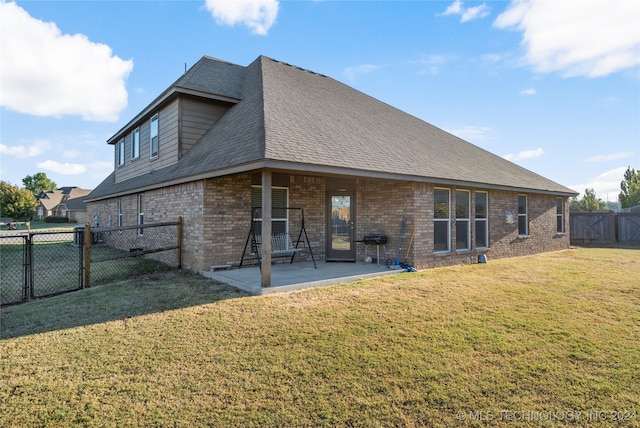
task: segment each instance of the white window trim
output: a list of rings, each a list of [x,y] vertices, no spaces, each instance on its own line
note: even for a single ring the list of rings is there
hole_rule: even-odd
[[[485,249],[490,248],[489,235],[489,193],[486,191],[476,191],[475,194],[481,194],[485,194],[486,213],[486,217],[478,219],[477,217],[475,220],[476,233],[476,237],[474,245],[477,245],[477,236],[478,222],[484,222],[484,226],[486,241],[486,246],[475,247],[481,249]],[[474,194],[474,200],[475,196]]]
[[[564,198],[556,198],[556,233],[560,235],[565,233],[565,217],[564,213],[565,207]],[[558,230],[557,227],[558,222],[558,218],[561,218],[561,230]],[[558,206],[557,207],[558,201],[560,201],[561,205],[561,212],[559,213],[557,212]]]
[[[471,208],[470,204],[471,198],[471,194],[470,190],[460,189],[456,189],[456,210],[455,214],[456,228],[456,252],[463,252],[470,251],[472,246],[471,239],[471,221],[470,223]],[[467,247],[459,249],[457,247],[457,225],[458,221],[467,223]],[[467,195],[467,218],[457,218],[457,192],[466,193]]]
[[[523,194],[518,194],[518,211],[517,209],[518,217],[518,236],[523,237],[529,236],[529,232],[528,211],[528,199],[527,195]],[[521,215],[519,208],[519,198],[524,196],[525,200],[525,213]],[[525,229],[526,229],[524,234],[520,233],[520,217],[524,217],[525,219]]]
[[[122,200],[123,199],[119,198],[117,200],[117,226],[121,227],[123,224]]]
[[[289,235],[289,210],[287,209],[285,218],[280,218],[272,217],[272,223],[275,221],[285,221],[285,233]],[[277,189],[286,190],[286,206],[288,209],[289,203],[289,188],[287,187],[272,186],[272,190]],[[254,218],[253,221],[262,223],[262,217]],[[252,189],[253,188],[263,189],[261,185],[252,185]],[[284,207],[274,207],[277,208],[286,208]],[[287,240],[287,246],[289,241]]]
[[[144,203],[143,194],[138,194],[137,207],[138,215],[138,225],[143,225],[144,223]],[[138,231],[138,235],[142,236],[144,233],[144,229],[139,227]]]
[[[134,160],[139,158],[140,154],[140,131],[139,127],[133,130],[131,134],[131,159]],[[136,143],[137,140],[137,145]]]
[[[151,117],[150,122],[150,132],[149,147],[150,159],[157,159],[159,156],[159,114],[157,113]],[[154,156],[153,151],[153,141],[152,124],[155,118],[156,122],[156,134],[155,136],[157,140],[156,147],[156,152]]]
[[[434,254],[447,254],[451,252],[451,189],[445,188],[434,188],[434,234],[435,232],[435,222],[446,222],[447,226],[447,250],[435,250],[435,235],[434,238]],[[447,192],[448,196],[448,218],[435,218],[435,191],[439,190],[443,190]]]
[[[124,165],[125,163],[125,140],[123,137],[118,143],[116,148],[117,166],[119,167]]]

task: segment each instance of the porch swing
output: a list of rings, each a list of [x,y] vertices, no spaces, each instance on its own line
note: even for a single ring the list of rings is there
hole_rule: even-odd
[[[288,213],[292,211],[298,211],[300,216],[300,223],[301,227],[296,241],[293,240],[293,236],[287,231],[287,227],[277,228],[272,232],[271,241],[271,257],[290,257],[290,264],[292,264],[296,254],[306,249],[311,256],[315,269],[317,267],[305,226],[304,209],[291,207],[273,207],[271,211],[276,212],[280,210],[284,210]],[[251,226],[245,244],[242,257],[239,266],[240,268],[246,260],[253,259],[257,259],[261,270],[262,250],[262,207],[254,207],[251,211]]]

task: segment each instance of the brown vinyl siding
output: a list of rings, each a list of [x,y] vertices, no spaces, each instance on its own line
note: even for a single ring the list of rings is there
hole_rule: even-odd
[[[125,164],[116,168],[116,183],[147,174],[151,171],[160,169],[177,162],[229,109],[229,105],[225,103],[206,101],[191,97],[186,97],[174,100],[159,111],[159,145],[158,158],[150,159],[150,120],[156,112],[135,125],[140,127],[140,156],[136,159],[130,159],[130,156],[125,156]],[[125,155],[129,154],[131,150],[131,132],[125,134]]]
[[[181,143],[180,156],[185,155],[193,146],[226,112],[229,108],[229,104],[209,101],[204,101],[194,98],[186,97],[181,100],[181,110],[180,114],[181,122]]]
[[[119,167],[116,167],[116,182],[124,181],[150,172],[165,167],[178,161],[178,100],[174,101],[159,111],[159,142],[158,157],[150,160],[150,120],[152,116],[147,117],[141,122],[136,125],[140,130],[140,156],[136,159],[131,159],[129,155],[131,150],[132,139],[130,132],[125,135],[125,163]],[[117,143],[116,145],[116,156],[117,154]]]
[[[178,101],[174,100],[171,104],[168,105],[159,112],[158,122],[159,126],[158,139],[158,157],[150,161],[153,171],[175,163],[179,160],[178,151],[179,144],[178,121],[179,112],[178,105]],[[147,141],[146,139],[147,150],[145,154],[148,161],[150,157],[150,119],[146,121],[147,135]]]

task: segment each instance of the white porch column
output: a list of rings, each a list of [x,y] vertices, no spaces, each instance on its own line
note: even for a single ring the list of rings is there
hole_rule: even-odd
[[[270,170],[266,169],[262,171],[262,240],[261,273],[261,287],[271,287],[271,257],[272,247],[271,243],[272,227],[272,175]]]

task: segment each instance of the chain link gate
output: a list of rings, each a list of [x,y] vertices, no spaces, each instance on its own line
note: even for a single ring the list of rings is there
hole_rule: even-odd
[[[1,264],[0,275],[0,305],[5,305],[23,302],[35,298],[51,296],[82,288],[81,265],[82,250],[74,245],[74,237],[72,232],[36,232],[26,234],[2,236],[0,243]]]
[[[4,305],[18,303],[29,299],[30,294],[30,290],[27,279],[29,276],[27,254],[27,244],[28,236],[22,235],[4,235],[0,237],[0,305]]]
[[[182,218],[175,222],[170,222],[112,228],[91,228],[87,225],[78,227],[71,231],[59,232],[36,232],[7,235],[0,235],[0,306],[20,303],[33,299],[51,296],[146,273],[159,272],[181,267]]]
[[[82,278],[79,271],[82,263],[82,252],[74,243],[74,232],[43,232],[30,234],[31,286],[32,293],[30,298],[37,298],[51,296],[83,288]]]

